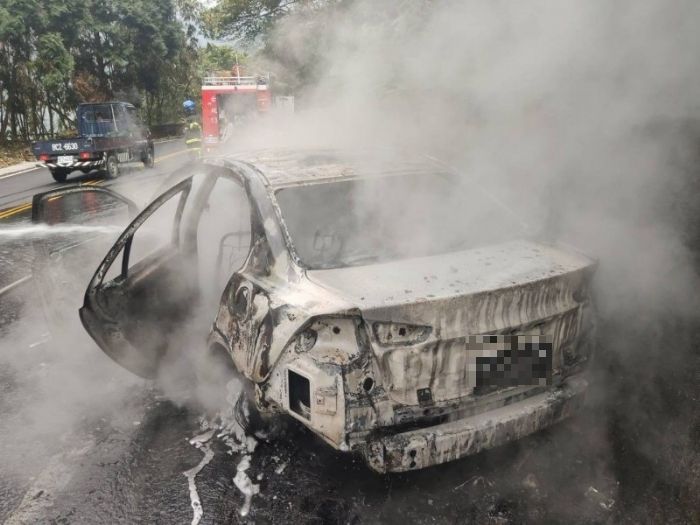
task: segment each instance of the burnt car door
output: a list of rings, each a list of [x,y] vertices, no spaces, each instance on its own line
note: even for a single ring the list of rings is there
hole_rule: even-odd
[[[105,353],[122,366],[141,377],[154,378],[165,361],[173,363],[191,340],[193,331],[208,329],[215,312],[213,296],[218,304],[223,284],[214,287],[221,238],[228,236],[228,230],[215,231],[214,225],[222,226],[230,223],[225,213],[236,207],[229,201],[222,201],[219,207],[212,194],[220,195],[218,180],[231,179],[229,170],[212,169],[207,173],[194,175],[179,182],[163,193],[144,209],[119,237],[97,269],[87,289],[80,315],[84,327]]]
[[[68,187],[35,195],[32,202],[32,222],[38,227],[32,232],[31,241],[34,254],[32,265],[32,275],[51,334],[56,338],[67,332],[76,333],[69,328],[78,320],[76,314],[84,290],[92,275],[92,270],[120,232],[138,214],[138,207],[129,199],[107,188],[84,185]]]
[[[188,267],[189,254],[180,249],[180,224],[185,204],[190,193],[192,181],[190,177],[173,186],[148,205],[121,234],[98,267],[86,290],[80,317],[86,330],[108,356],[132,372],[147,378],[155,377],[157,368],[167,349],[168,333],[183,321],[192,301],[196,300],[196,292],[190,278],[192,273]]]

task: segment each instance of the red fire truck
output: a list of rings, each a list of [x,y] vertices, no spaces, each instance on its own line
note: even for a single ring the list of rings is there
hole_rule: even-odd
[[[207,76],[203,79],[202,94],[202,133],[203,145],[205,149],[213,148],[220,141],[225,120],[231,122],[249,116],[263,114],[269,111],[273,102],[269,83],[269,76],[256,75],[252,76],[241,76],[241,70],[235,65],[232,72],[224,76]]]

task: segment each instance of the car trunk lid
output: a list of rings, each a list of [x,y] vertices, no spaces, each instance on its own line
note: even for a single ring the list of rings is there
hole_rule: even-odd
[[[473,394],[476,384],[474,364],[479,352],[467,344],[470,336],[491,334],[547,336],[552,343],[552,366],[556,371],[561,365],[561,349],[575,343],[580,329],[581,313],[588,297],[587,286],[595,264],[592,260],[572,250],[528,241],[516,241],[448,254],[340,269],[309,271],[309,278],[357,305],[369,326],[381,329],[389,323],[398,325],[414,326],[431,327],[427,339],[382,341],[376,329],[370,329],[371,341],[385,386],[394,400],[406,404],[419,404],[422,389],[430,388],[430,401],[442,402]]]

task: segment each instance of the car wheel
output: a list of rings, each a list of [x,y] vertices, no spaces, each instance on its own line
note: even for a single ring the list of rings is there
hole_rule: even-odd
[[[69,173],[69,170],[58,168],[53,168],[55,169],[50,169],[50,171],[52,176],[56,182],[61,183],[65,182]]]
[[[260,412],[251,398],[252,396],[249,389],[244,388],[240,393],[234,407],[233,414],[236,421],[246,433],[248,435],[270,442],[274,441],[285,434],[287,430],[287,420],[281,417],[273,415],[265,415]]]
[[[151,146],[149,146],[142,155],[142,162],[146,168],[153,168],[155,163],[154,154],[154,148]]]
[[[106,177],[109,179],[116,179],[119,175],[119,164],[116,155],[111,154],[113,155],[109,155],[106,161],[105,168]]]
[[[283,433],[286,428],[286,424],[281,418],[262,414],[255,405],[253,384],[241,375],[235,368],[227,351],[221,345],[215,345],[209,349],[208,357],[201,363],[205,366],[200,366],[198,375],[200,383],[212,387],[213,395],[220,395],[229,404],[225,408],[233,417],[246,434],[270,441]],[[228,391],[228,387],[231,380],[235,381],[236,388],[241,388],[237,393],[234,389],[233,398],[229,396],[232,392]],[[229,395],[224,396],[227,391]]]

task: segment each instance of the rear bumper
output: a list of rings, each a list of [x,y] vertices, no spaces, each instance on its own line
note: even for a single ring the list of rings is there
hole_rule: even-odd
[[[58,164],[54,162],[40,162],[36,163],[36,167],[46,167],[51,169],[60,168],[82,169],[87,168],[95,168],[104,165],[104,159],[99,160],[85,161],[75,161],[69,164]]]
[[[447,462],[513,441],[547,427],[577,412],[583,402],[588,385],[586,380],[580,377],[571,377],[560,387],[513,404],[470,417],[427,428],[382,437],[370,443],[365,452],[369,467],[380,473],[415,470]]]

